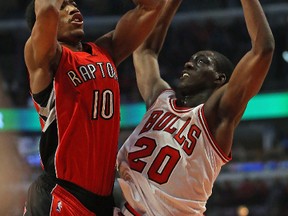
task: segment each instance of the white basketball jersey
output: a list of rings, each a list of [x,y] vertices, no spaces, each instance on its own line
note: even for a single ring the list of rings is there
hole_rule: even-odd
[[[165,90],[158,98],[144,116],[141,122],[126,141],[118,153],[117,164],[120,177],[118,180],[124,196],[126,200],[139,214],[147,216],[180,216],[203,215],[206,209],[205,205],[212,192],[213,184],[220,171],[222,165],[228,162],[231,158],[223,153],[212,136],[206,123],[203,110],[203,104],[193,108],[176,107],[175,93],[171,90]]]

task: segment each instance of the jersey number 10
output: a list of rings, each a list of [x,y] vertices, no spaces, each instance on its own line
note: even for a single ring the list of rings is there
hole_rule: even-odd
[[[93,120],[97,120],[99,115],[104,119],[106,120],[112,118],[112,117],[114,113],[114,96],[112,91],[108,89],[107,89],[103,91],[102,94],[97,90],[94,91],[93,100],[92,114],[92,118]]]

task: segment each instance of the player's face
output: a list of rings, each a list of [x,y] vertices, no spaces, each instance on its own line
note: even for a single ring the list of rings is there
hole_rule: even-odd
[[[64,0],[64,1],[60,9],[60,19],[58,29],[58,40],[64,42],[77,42],[77,40],[81,40],[82,39],[84,35],[83,24],[83,17],[81,13],[77,7],[77,4],[72,0]]]
[[[200,91],[215,87],[215,79],[217,79],[217,75],[218,75],[216,68],[216,62],[214,54],[212,51],[200,51],[193,55],[188,62],[186,62],[184,66],[184,70],[183,70],[178,84],[178,88],[182,91],[186,92],[187,94],[192,93],[196,91]]]

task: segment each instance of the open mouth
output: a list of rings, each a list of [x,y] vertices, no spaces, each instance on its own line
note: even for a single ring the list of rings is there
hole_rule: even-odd
[[[182,76],[181,74],[181,78],[189,78],[190,76],[191,75],[187,72],[183,71]]]
[[[81,14],[82,13],[76,13],[72,16],[71,23],[81,25],[83,24],[83,18]]]

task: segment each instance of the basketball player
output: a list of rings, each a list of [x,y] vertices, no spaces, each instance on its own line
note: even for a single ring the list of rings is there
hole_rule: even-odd
[[[41,120],[42,132],[40,143],[40,150],[43,173],[30,187],[24,216],[45,216],[51,215],[80,216],[88,216],[92,215],[103,216],[113,215],[114,202],[112,193],[115,177],[115,168],[120,120],[119,114],[120,104],[119,88],[116,67],[142,43],[154,27],[166,0],[141,0],[133,1],[138,5],[122,17],[117,24],[115,30],[97,39],[93,42],[84,42],[83,18],[74,0],[34,0],[27,9],[27,20],[32,30],[31,35],[25,45],[25,59],[29,74],[30,86],[31,93]]]
[[[157,59],[173,15],[182,0],[169,0],[157,26],[149,37],[133,54],[139,90],[147,106],[147,111],[142,121],[123,145],[118,154],[119,183],[126,201],[122,211],[123,215],[168,216],[202,215],[206,210],[206,203],[212,192],[213,185],[223,165],[231,160],[231,147],[233,140],[234,131],[240,121],[249,100],[258,93],[269,69],[274,51],[274,39],[260,4],[258,0],[241,0],[247,27],[252,43],[252,47],[243,57],[234,68],[228,59],[218,52],[206,50],[195,53],[185,64],[175,93],[170,87],[160,76],[159,67]]]

